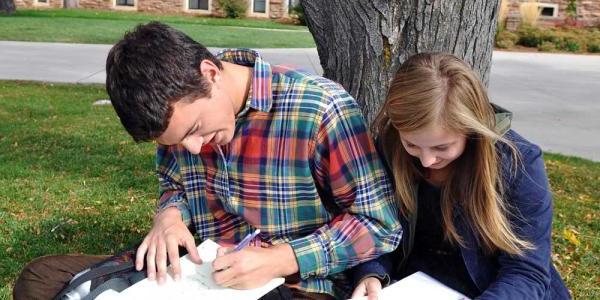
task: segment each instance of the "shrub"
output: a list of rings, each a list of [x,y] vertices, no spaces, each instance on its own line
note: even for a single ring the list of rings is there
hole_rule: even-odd
[[[540,15],[540,11],[539,4],[534,0],[528,0],[528,1],[520,4],[520,8],[521,20],[522,24],[526,25],[527,26],[535,26],[538,20]]]
[[[218,4],[223,11],[225,17],[230,18],[241,18],[245,17],[248,8],[248,4],[246,0],[218,0]]]
[[[568,17],[573,19],[577,18],[577,0],[568,0],[568,3],[566,9],[566,13]]]
[[[587,51],[591,53],[600,53],[600,39],[593,39],[595,40],[590,40],[587,45]]]
[[[585,31],[571,30],[559,30],[555,32],[555,38],[554,42],[557,48],[564,51],[574,52],[578,52],[584,49],[585,42],[586,36]]]
[[[512,32],[505,30],[500,30],[496,35],[495,39],[495,43],[498,48],[509,49],[515,46],[515,45],[519,39],[518,35]]]
[[[528,47],[535,47],[542,51],[552,51],[585,52],[600,53],[600,30],[593,28],[588,28],[558,27],[550,29],[542,29],[531,26],[523,25],[515,32],[518,37],[517,44]],[[510,45],[511,43],[503,40],[507,38],[507,34],[500,30],[496,37],[496,46],[499,47]]]
[[[541,30],[540,33],[540,37],[541,43],[546,42],[551,42],[555,44],[555,45],[560,42],[561,38],[560,37],[562,33],[562,31],[554,29],[547,29],[545,30]]]
[[[503,27],[505,27],[508,14],[509,7],[508,6],[508,0],[500,0],[499,10],[497,22],[497,26],[498,28]]]
[[[587,45],[587,51],[593,53],[600,53],[600,30],[596,29],[594,29],[590,32]]]
[[[295,16],[298,20],[300,25],[306,25],[306,19],[304,13],[303,7],[299,4],[298,4],[291,9],[291,15]]]
[[[517,35],[519,36],[518,40],[518,44],[523,46],[530,47],[535,47],[539,46],[542,42],[542,31],[538,28],[531,26],[525,26],[520,27],[517,31]]]
[[[566,40],[564,43],[564,49],[570,52],[576,52],[580,51],[581,47],[581,46],[578,41],[574,40]]]
[[[556,47],[554,43],[553,42],[545,41],[538,46],[538,50],[545,52],[552,52],[556,50]]]

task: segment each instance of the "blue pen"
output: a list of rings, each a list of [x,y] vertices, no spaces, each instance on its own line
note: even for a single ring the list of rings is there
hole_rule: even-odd
[[[248,246],[253,239],[260,233],[260,229],[256,229],[253,233],[248,234],[241,242],[237,244],[233,250],[229,252],[235,252],[239,251]]]

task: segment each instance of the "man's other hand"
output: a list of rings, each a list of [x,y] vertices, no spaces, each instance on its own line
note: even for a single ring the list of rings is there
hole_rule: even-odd
[[[193,236],[182,220],[181,215],[178,209],[174,207],[169,207],[155,216],[152,228],[139,247],[136,254],[136,270],[141,271],[144,265],[144,257],[145,257],[147,268],[147,276],[150,281],[156,279],[159,284],[165,283],[167,272],[167,256],[172,267],[174,279],[179,280],[181,272],[179,257],[179,246],[184,246],[187,250],[191,261],[198,264],[202,263],[197,250]]]

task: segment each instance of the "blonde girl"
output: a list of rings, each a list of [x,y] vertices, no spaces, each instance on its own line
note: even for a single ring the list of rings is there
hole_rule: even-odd
[[[401,67],[391,85],[387,99],[374,124],[373,132],[393,178],[404,225],[403,241],[400,247],[393,253],[355,267],[351,272],[356,283],[353,297],[366,295],[374,299],[383,286],[418,271],[423,271],[470,298],[491,299],[569,299],[568,291],[550,260],[551,238],[552,201],[540,148],[526,140],[515,132],[506,128],[508,114],[500,112],[490,104],[485,88],[475,73],[461,60],[449,54],[418,54],[408,59]]]

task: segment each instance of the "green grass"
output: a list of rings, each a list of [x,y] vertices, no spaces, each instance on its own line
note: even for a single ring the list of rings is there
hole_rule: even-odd
[[[111,107],[93,107],[94,100],[107,98],[103,86],[43,84],[22,82],[0,81],[0,184],[0,290],[0,299],[9,299],[12,287],[20,269],[31,259],[45,254],[78,252],[93,254],[115,253],[141,240],[149,228],[155,200],[156,182],[153,172],[154,146],[150,144],[136,144],[126,135]],[[600,195],[600,163],[553,154],[545,154],[546,165],[554,195],[554,207],[553,260],[576,299],[596,299],[600,298]]]
[[[123,20],[147,22],[152,20],[173,23],[178,23],[202,25],[232,26],[258,28],[279,29],[296,30],[303,31],[308,30],[303,26],[280,24],[268,19],[234,19],[224,18],[204,17],[189,15],[161,15],[138,12],[116,11],[112,11],[85,9],[18,9],[14,15],[16,17],[54,18],[67,18],[88,19],[111,20]]]
[[[553,243],[554,252],[553,261],[576,299],[600,299],[600,163],[578,158],[552,154],[545,154],[546,167],[553,192],[554,206]]]
[[[98,44],[113,44],[121,38],[126,31],[130,30],[140,23],[146,23],[154,20],[163,22],[183,31],[199,42],[209,47],[285,48],[304,48],[315,47],[314,40],[306,27],[280,24],[269,20],[245,19],[226,19],[181,15],[155,15],[132,12],[127,12],[69,9],[57,9],[33,10],[21,9],[11,16],[0,16],[0,40],[46,42],[87,43]]]
[[[156,189],[155,178],[153,174],[154,148],[152,144],[136,144],[125,134],[111,107],[92,107],[93,101],[106,97],[103,86],[51,85],[0,81],[0,167],[0,260],[0,299],[8,299],[14,279],[25,263],[35,257],[48,254],[75,252],[98,254],[111,253],[140,241],[150,225]]]

